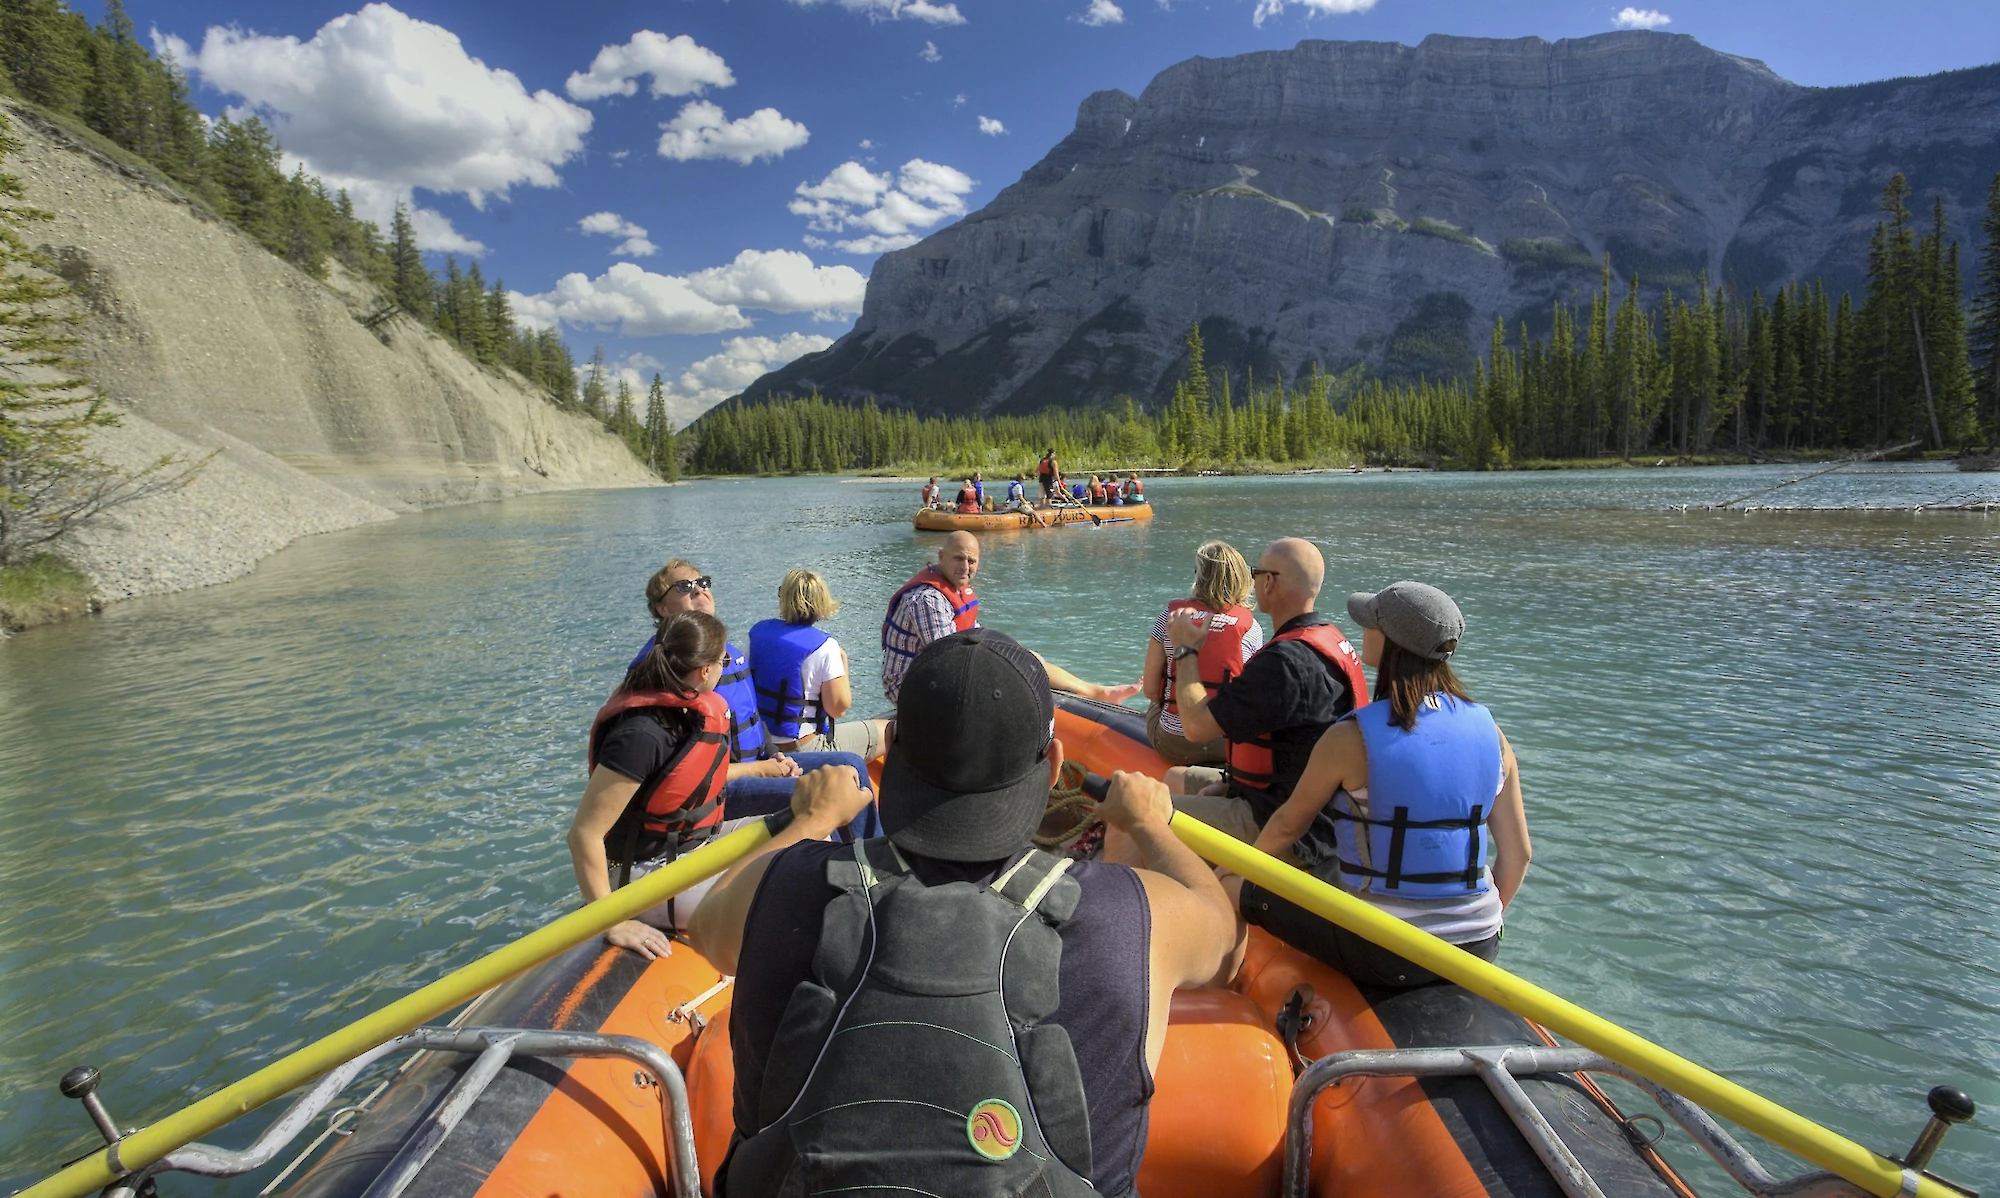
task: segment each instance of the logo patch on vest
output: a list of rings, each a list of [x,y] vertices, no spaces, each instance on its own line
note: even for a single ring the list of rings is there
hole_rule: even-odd
[[[1006,1101],[996,1098],[982,1101],[973,1108],[967,1119],[967,1135],[972,1148],[982,1156],[993,1161],[1003,1161],[1012,1157],[1021,1147],[1022,1122],[1017,1110]]]

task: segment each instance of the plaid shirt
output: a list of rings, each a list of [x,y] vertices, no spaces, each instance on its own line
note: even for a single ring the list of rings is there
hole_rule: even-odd
[[[934,587],[922,586],[909,591],[884,625],[884,645],[882,683],[885,696],[891,704],[897,701],[902,680],[915,656],[931,643],[951,635],[956,631],[955,618],[950,601]]]

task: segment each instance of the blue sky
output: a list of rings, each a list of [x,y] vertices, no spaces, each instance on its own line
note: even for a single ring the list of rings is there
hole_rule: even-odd
[[[1886,6],[1862,0],[1661,0],[1635,5],[1542,0],[659,0],[642,3],[519,3],[514,0],[406,0],[363,6],[351,0],[126,0],[136,24],[188,66],[203,110],[257,109],[309,170],[349,187],[367,212],[413,200],[428,245],[477,256],[488,279],[504,278],[526,317],[557,322],[581,358],[597,344],[636,380],[663,373],[682,418],[851,327],[873,258],[981,206],[1066,134],[1082,97],[1105,87],[1138,93],[1157,71],[1183,59],[1287,47],[1306,37],[1416,42],[1426,35],[1575,37],[1636,25],[1689,34],[1716,48],[1761,60],[1797,83],[1835,85],[2000,61],[2000,0],[1927,0]],[[95,19],[99,0],[77,5]]]

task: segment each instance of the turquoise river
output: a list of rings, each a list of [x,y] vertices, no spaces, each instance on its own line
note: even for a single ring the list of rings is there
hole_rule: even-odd
[[[1153,524],[987,536],[979,586],[984,618],[1090,679],[1136,678],[1150,621],[1187,587],[1195,545],[1217,535],[1250,552],[1284,533],[1312,537],[1327,553],[1326,611],[1352,591],[1411,577],[1444,586],[1469,618],[1459,665],[1517,746],[1536,851],[1499,962],[1883,1152],[1907,1148],[1933,1083],[1963,1085],[1986,1109],[1949,1138],[1935,1168],[1976,1186],[2000,1179],[2000,515],[1907,511],[2000,478],[1888,466],[1829,475],[1762,500],[1901,507],[1902,511],[1683,512],[1796,476],[1803,467],[1501,475],[1383,474],[1157,481]],[[582,782],[582,739],[591,713],[647,631],[640,588],[666,556],[690,556],[716,576],[720,616],[737,631],[775,612],[775,584],[790,565],[814,565],[848,606],[830,625],[852,652],[862,710],[879,709],[877,629],[884,600],[938,542],[909,528],[915,484],[829,479],[712,481],[672,488],[549,495],[427,514],[301,542],[230,586],[116,605],[101,617],[26,634],[0,647],[0,1189],[9,1192],[98,1141],[55,1080],[72,1063],[104,1067],[103,1098],[122,1122],[148,1121],[575,906],[562,835]],[[177,1178],[169,1194],[255,1194],[271,1171],[227,1185]],[[247,1144],[260,1118],[215,1137]]]

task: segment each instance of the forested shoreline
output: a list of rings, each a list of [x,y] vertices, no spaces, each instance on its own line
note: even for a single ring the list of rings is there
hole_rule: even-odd
[[[1358,367],[1331,376],[1313,366],[1295,383],[1251,381],[1241,395],[1209,375],[1198,328],[1190,330],[1188,368],[1164,406],[1147,411],[1129,398],[1108,408],[999,417],[921,418],[907,411],[836,404],[815,395],[716,408],[686,430],[689,468],[696,473],[947,472],[1024,470],[1053,444],[1070,468],[1150,467],[1247,471],[1365,464],[1493,470],[1571,462],[1747,460],[1875,449],[1910,443],[1938,452],[2000,441],[2000,176],[1989,194],[1970,311],[1962,303],[1961,251],[1937,201],[1920,225],[1904,175],[1895,174],[1882,192],[1863,296],[1832,296],[1815,280],[1743,295],[1703,277],[1691,294],[1644,297],[1636,273],[1619,288],[1609,256],[1591,295],[1554,304],[1545,336],[1498,321],[1472,380],[1374,380]]]

